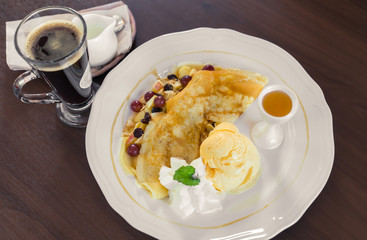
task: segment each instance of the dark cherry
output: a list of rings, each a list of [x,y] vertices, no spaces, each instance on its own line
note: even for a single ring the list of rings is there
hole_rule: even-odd
[[[139,138],[144,134],[144,130],[141,128],[136,128],[133,133],[133,134],[135,138]]]
[[[154,104],[155,106],[160,108],[164,106],[166,102],[164,97],[160,95],[161,96],[157,96],[154,100]]]
[[[135,144],[131,144],[127,149],[127,152],[130,156],[134,157],[138,155],[140,150],[140,147],[139,146]]]
[[[180,81],[181,85],[184,87],[186,87],[190,81],[191,81],[192,77],[188,75],[186,75],[182,77]]]
[[[145,93],[144,98],[147,103],[156,93],[152,91],[147,91],[149,92]]]
[[[134,100],[131,104],[130,106],[131,108],[134,112],[138,112],[142,109],[143,105],[140,101],[136,100]]]
[[[213,65],[207,64],[209,65],[205,65],[202,69],[203,70],[214,71],[215,69]]]

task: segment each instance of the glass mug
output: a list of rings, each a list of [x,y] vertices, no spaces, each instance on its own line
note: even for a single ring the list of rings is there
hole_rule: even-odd
[[[92,79],[87,49],[87,29],[86,24],[81,15],[71,8],[56,6],[51,6],[38,9],[26,16],[20,23],[15,33],[15,48],[22,58],[30,65],[32,69],[23,73],[14,81],[13,88],[15,96],[25,103],[56,103],[57,114],[61,121],[70,126],[77,127],[85,127],[87,123],[94,94],[92,86]],[[23,93],[22,89],[28,82],[41,77],[44,79],[52,89],[50,93],[31,94]]]

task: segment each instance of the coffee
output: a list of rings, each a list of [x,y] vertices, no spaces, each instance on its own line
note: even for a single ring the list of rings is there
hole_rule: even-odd
[[[50,85],[61,99],[71,104],[81,104],[87,101],[91,94],[91,80],[90,68],[88,60],[88,54],[84,45],[78,49],[82,38],[82,32],[72,22],[66,21],[51,21],[41,25],[32,31],[28,36],[26,42],[26,52],[29,58],[42,62],[37,68],[38,72],[50,83]]]

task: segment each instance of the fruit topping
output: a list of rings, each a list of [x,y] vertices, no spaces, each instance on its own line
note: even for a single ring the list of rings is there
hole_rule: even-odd
[[[178,79],[176,75],[175,74],[171,74],[167,76],[167,79],[171,80],[175,80],[178,81]]]
[[[138,112],[142,109],[143,105],[140,101],[136,100],[134,100],[131,104],[130,106],[131,108],[134,112]]]
[[[132,144],[127,148],[127,152],[130,156],[134,157],[138,155],[140,150],[140,147],[136,144]]]
[[[126,142],[126,146],[128,146],[135,142],[136,140],[136,138],[132,135],[134,134],[130,134],[130,135],[127,140]]]
[[[157,92],[164,87],[163,86],[163,85],[161,81],[159,80],[157,80],[154,85],[153,87],[153,91],[156,92]]]
[[[144,98],[147,103],[155,94],[155,92],[151,91],[147,91],[149,92],[145,93]]]
[[[202,69],[203,70],[214,71],[215,69],[213,65],[207,64],[209,65],[205,65]]]
[[[153,107],[151,111],[153,113],[157,112],[161,112],[164,110],[162,108],[158,107]]]
[[[148,124],[151,119],[151,117],[149,113],[147,112],[146,111],[143,119],[141,119],[141,121],[142,123],[147,124]]]
[[[176,94],[173,90],[169,90],[164,92],[164,97],[166,100],[166,102],[170,99],[176,95]]]
[[[185,65],[181,67],[178,70],[178,75],[179,79],[182,79],[185,75],[189,75],[190,77],[190,73],[192,70],[193,69],[189,66]]]
[[[165,98],[162,96],[161,95],[157,96],[154,100],[154,104],[155,106],[161,108],[162,106],[163,108],[166,102]]]
[[[186,75],[182,77],[180,81],[182,86],[185,87],[187,86],[190,81],[191,81],[192,77],[188,75]]]
[[[141,128],[136,128],[133,133],[133,134],[135,138],[139,138],[144,134],[144,130]]]
[[[164,87],[164,91],[173,90],[173,86],[170,84],[165,84]]]

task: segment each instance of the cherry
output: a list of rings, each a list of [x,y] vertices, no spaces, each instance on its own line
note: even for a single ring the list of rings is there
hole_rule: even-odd
[[[157,96],[154,100],[154,104],[155,106],[160,108],[164,106],[166,102],[164,97],[160,95],[161,96]]]
[[[213,65],[207,64],[209,65],[205,65],[202,69],[203,70],[214,71],[215,69]]]
[[[184,87],[186,87],[190,81],[191,81],[192,77],[188,75],[186,75],[182,77],[180,81],[181,85]]]
[[[143,105],[140,101],[136,100],[134,100],[131,104],[130,106],[131,108],[134,112],[138,112],[142,109]]]
[[[151,91],[147,91],[149,92],[145,93],[144,98],[147,103],[155,94],[155,92]]]
[[[138,155],[140,151],[140,147],[139,146],[135,144],[131,144],[127,149],[127,152],[130,156],[134,157]]]

